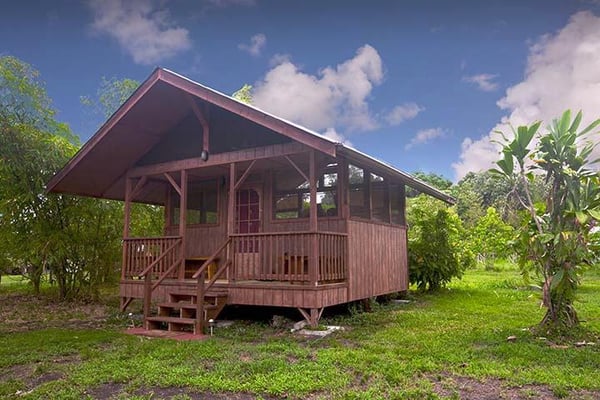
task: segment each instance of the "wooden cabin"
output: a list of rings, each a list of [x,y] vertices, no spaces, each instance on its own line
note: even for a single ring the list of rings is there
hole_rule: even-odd
[[[296,307],[306,320],[316,325],[325,307],[406,290],[408,286],[405,190],[407,185],[449,203],[452,198],[405,173],[356,150],[234,99],[165,69],[158,68],[151,75],[48,184],[50,191],[124,201],[123,259],[120,286],[121,306],[124,311],[133,299],[143,299],[146,329],[192,330],[200,334],[207,319],[216,317],[225,304]],[[164,206],[165,229],[162,237],[130,237],[131,206],[133,202]]]

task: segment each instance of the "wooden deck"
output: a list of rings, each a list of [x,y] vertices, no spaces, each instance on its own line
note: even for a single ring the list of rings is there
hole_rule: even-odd
[[[265,306],[275,306],[301,308],[321,308],[348,302],[348,286],[346,282],[333,283],[320,285],[315,287],[297,283],[270,281],[247,280],[232,282],[224,280],[217,280],[210,290],[228,291],[227,304]],[[191,292],[196,290],[197,281],[190,279],[185,280],[165,279],[152,294],[154,302],[160,302],[167,301],[170,293],[177,292]],[[144,280],[122,280],[120,284],[120,297],[139,299],[144,299]]]

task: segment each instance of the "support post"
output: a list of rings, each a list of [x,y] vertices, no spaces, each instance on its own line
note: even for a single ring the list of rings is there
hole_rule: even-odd
[[[152,286],[151,278],[152,274],[152,271],[149,271],[144,278],[144,294],[143,305],[144,321],[145,329],[148,330],[149,326],[147,319],[150,315],[151,304]]]
[[[309,259],[309,278],[311,286],[317,286],[318,282],[319,256],[318,226],[317,215],[317,199],[316,176],[315,151],[311,150],[309,153],[309,170],[310,204],[309,227],[311,234],[310,236],[311,248]]]
[[[181,170],[180,175],[180,201],[179,226],[179,235],[181,238],[181,243],[182,261],[179,269],[178,276],[179,280],[183,280],[185,277],[185,267],[186,237],[187,205],[187,192],[188,188],[187,177],[187,170]]]
[[[337,206],[339,207],[339,217],[343,219],[343,220],[347,220],[349,216],[349,168],[347,160],[343,158],[338,161],[338,169],[337,192],[338,202]]]
[[[204,324],[205,320],[204,315],[204,308],[205,286],[205,276],[207,270],[203,269],[198,277],[197,283],[196,304],[196,318],[194,330],[194,334],[198,335],[202,335],[204,331]]]
[[[126,178],[125,198],[124,213],[123,240],[129,238],[130,226],[130,220],[131,200],[132,182],[131,178]],[[121,279],[125,279],[125,272],[127,268],[128,257],[127,256],[127,245],[124,241],[122,251],[122,264]]]
[[[236,172],[235,163],[230,163],[229,189],[228,206],[228,214],[227,227],[228,235],[234,234],[234,225],[235,217],[234,219],[235,211],[235,206],[236,188],[235,190],[236,182]]]

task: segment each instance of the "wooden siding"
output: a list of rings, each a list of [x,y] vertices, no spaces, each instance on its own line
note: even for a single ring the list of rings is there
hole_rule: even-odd
[[[349,296],[348,301],[352,301],[385,294],[408,290],[408,276],[406,238],[406,228],[402,227],[351,220],[348,220],[349,269],[348,274]]]

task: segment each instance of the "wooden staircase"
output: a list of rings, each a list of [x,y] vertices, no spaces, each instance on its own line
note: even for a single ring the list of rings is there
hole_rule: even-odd
[[[204,332],[196,332],[197,322],[198,297],[196,292],[190,291],[179,291],[169,293],[169,301],[157,304],[157,314],[145,318],[145,326],[147,330],[165,330],[173,332],[189,331],[198,336]],[[204,293],[202,321],[206,322],[211,319],[216,319],[226,304],[228,294],[226,290],[220,290],[214,289]]]

